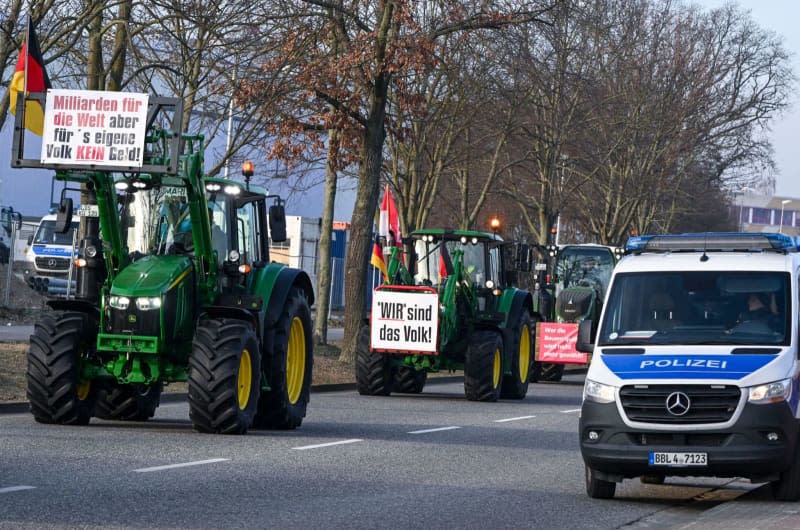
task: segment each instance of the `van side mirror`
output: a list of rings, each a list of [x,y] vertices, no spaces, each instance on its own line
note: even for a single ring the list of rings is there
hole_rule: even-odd
[[[33,241],[34,235],[35,234],[30,234],[27,239],[27,246],[31,246]]]
[[[277,202],[269,207],[269,227],[271,240],[274,242],[285,242],[287,238],[286,229],[286,220],[284,207],[282,203],[277,203]]]
[[[61,200],[58,208],[54,231],[61,234],[66,233],[70,228],[72,223],[73,209],[73,203],[72,198],[64,197]]]
[[[586,353],[592,353],[594,349],[596,327],[594,330],[593,320],[584,320],[579,322],[577,341],[576,348],[579,352]]]

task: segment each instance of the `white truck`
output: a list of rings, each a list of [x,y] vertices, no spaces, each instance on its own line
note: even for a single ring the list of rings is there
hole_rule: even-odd
[[[586,320],[579,325],[578,350],[593,353],[584,388],[579,431],[581,452],[585,465],[587,495],[596,498],[613,498],[617,482],[638,476],[645,483],[663,483],[667,476],[745,477],[755,483],[770,482],[775,499],[790,501],[800,500],[800,359],[800,310],[800,254],[795,240],[782,234],[730,233],[706,233],[634,237],[626,244],[627,255],[616,265],[599,323]]]

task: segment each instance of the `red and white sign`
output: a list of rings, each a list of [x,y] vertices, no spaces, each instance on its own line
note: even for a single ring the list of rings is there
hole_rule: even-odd
[[[143,161],[148,102],[148,94],[102,91],[51,89],[47,91],[44,119],[44,133],[42,137],[41,162],[47,164],[68,164],[125,167],[142,167]]]
[[[372,294],[371,331],[371,346],[372,350],[395,351],[428,354],[436,354],[438,339],[438,296],[435,291],[413,292],[376,289]]]
[[[537,327],[537,351],[536,360],[545,363],[568,364],[584,364],[588,362],[588,354],[576,350],[578,323],[564,323],[538,322]]]

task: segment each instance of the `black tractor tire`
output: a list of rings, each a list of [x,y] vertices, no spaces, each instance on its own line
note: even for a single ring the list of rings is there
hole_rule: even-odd
[[[795,446],[794,454],[789,468],[785,471],[781,472],[778,480],[771,482],[771,487],[774,499],[779,501],[794,502],[800,500],[800,440],[798,440]]]
[[[357,390],[360,395],[375,396],[389,396],[393,390],[394,376],[390,357],[379,352],[370,351],[370,329],[368,325],[362,325],[358,335],[356,355],[356,382]]]
[[[466,398],[471,401],[495,402],[499,398],[503,381],[502,374],[503,341],[500,334],[493,331],[476,331],[471,338],[467,349],[464,367],[464,385]]]
[[[160,398],[163,387],[163,383],[156,383],[151,385],[135,384],[121,384],[116,383],[106,383],[98,389],[95,416],[101,419],[128,421],[146,421],[154,416],[160,402]]]
[[[189,360],[188,397],[190,418],[196,430],[203,433],[244,434],[252,424],[256,409],[261,385],[260,354],[255,332],[249,323],[234,319],[210,319],[201,322],[196,329]]]
[[[594,470],[585,465],[585,474],[586,490],[589,497],[599,499],[610,499],[614,496],[616,488],[616,483],[614,482],[597,479]]]
[[[398,368],[393,381],[393,390],[398,393],[417,394],[421,393],[425,385],[427,378],[427,372],[423,371],[419,371],[409,367],[404,366]]]
[[[565,366],[564,364],[542,363],[535,361],[531,373],[530,382],[559,382],[563,377]]]
[[[72,425],[86,425],[94,413],[96,396],[96,388],[91,380],[81,380],[81,365],[86,353],[94,348],[97,327],[87,314],[75,312],[67,312],[56,316],[47,315],[40,318],[35,325],[34,332],[31,336],[27,368],[27,395],[34,418],[38,423]]]
[[[310,400],[313,364],[313,346],[311,313],[306,296],[300,288],[293,287],[290,291],[280,316],[277,321],[270,360],[268,382],[271,390],[263,393],[258,403],[255,426],[264,429],[290,430],[300,426],[307,412],[307,406]]]
[[[510,366],[511,374],[503,375],[502,389],[500,397],[506,399],[524,399],[528,390],[531,372],[531,367],[535,351],[535,329],[528,311],[524,309],[511,329],[512,341],[509,347]]]

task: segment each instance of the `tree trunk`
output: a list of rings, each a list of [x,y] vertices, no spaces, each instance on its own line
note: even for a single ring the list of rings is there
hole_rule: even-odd
[[[325,193],[323,199],[323,210],[321,222],[319,245],[319,271],[317,279],[317,291],[316,314],[314,329],[314,343],[318,345],[327,344],[328,315],[330,307],[331,277],[331,243],[333,216],[336,193],[337,179],[337,173],[335,167],[336,151],[338,147],[338,131],[334,129],[329,131],[327,159],[326,166]]]

